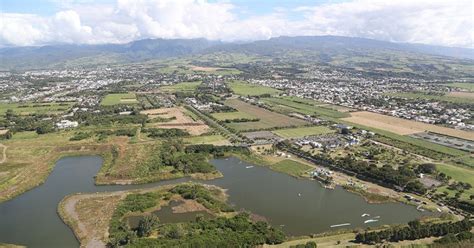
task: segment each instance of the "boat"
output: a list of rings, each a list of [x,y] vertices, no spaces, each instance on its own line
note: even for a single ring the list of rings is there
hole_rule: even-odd
[[[380,217],[381,216],[377,216],[373,217],[373,219],[379,219]]]
[[[333,228],[335,227],[348,226],[352,224],[348,223],[342,223],[344,224],[338,224],[332,225],[329,227]]]
[[[370,219],[363,222],[366,223],[364,224],[380,221],[376,219]]]
[[[360,216],[362,217],[366,217],[371,215],[367,213],[366,213],[365,213]]]
[[[301,196],[303,194],[299,193],[298,192],[298,196]]]
[[[255,166],[246,166],[245,168],[250,169],[248,168],[253,168]]]

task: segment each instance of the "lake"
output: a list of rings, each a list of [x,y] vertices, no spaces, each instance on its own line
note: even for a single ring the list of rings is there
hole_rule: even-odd
[[[341,228],[350,228],[376,226],[384,224],[404,223],[430,213],[417,211],[415,207],[397,203],[369,204],[361,197],[346,191],[339,187],[333,190],[325,189],[316,181],[301,179],[297,179],[287,175],[273,171],[265,167],[255,166],[232,157],[225,159],[215,159],[211,161],[224,176],[223,178],[199,182],[215,185],[228,190],[229,202],[237,209],[244,209],[264,217],[274,226],[279,226],[289,235],[301,235],[333,230],[342,227],[330,227],[334,225],[350,223]],[[73,232],[62,221],[57,214],[57,205],[66,195],[81,192],[85,193],[156,187],[162,185],[191,181],[185,178],[140,185],[126,185],[98,186],[94,185],[94,176],[98,171],[103,161],[99,156],[78,156],[59,159],[54,169],[47,179],[44,184],[10,200],[0,204],[0,242],[26,245],[30,247],[78,247],[79,243],[75,238]],[[363,223],[371,219],[375,222]],[[364,213],[371,216],[361,217]]]

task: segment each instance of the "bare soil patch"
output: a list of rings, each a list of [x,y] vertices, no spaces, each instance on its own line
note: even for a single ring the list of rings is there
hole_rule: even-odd
[[[449,96],[462,98],[473,99],[474,99],[474,92],[462,92],[458,91],[460,92],[451,92],[447,95]]]
[[[351,117],[341,119],[346,121],[358,124],[376,128],[392,132],[398,134],[403,135],[407,135],[427,131],[460,138],[470,140],[474,140],[474,132],[465,131],[444,127],[424,123],[385,115],[381,114],[364,111],[350,113]]]
[[[150,124],[150,126],[161,128],[166,128],[170,129],[173,128],[182,129],[188,131],[192,135],[200,135],[209,131],[210,129],[202,120],[196,121],[191,118],[191,117],[184,114],[185,110],[181,107],[175,107],[171,108],[164,108],[141,111],[141,113],[147,115],[151,119],[159,117],[164,118],[176,118],[167,122]]]
[[[192,65],[191,70],[196,71],[204,71],[209,72],[216,71],[220,69],[221,69],[223,68],[213,67],[205,67],[197,66],[193,66]]]

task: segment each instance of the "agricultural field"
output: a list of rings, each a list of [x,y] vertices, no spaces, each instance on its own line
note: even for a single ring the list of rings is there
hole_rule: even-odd
[[[181,107],[175,107],[171,108],[163,108],[146,110],[139,112],[148,116],[148,118],[152,120],[156,118],[160,118],[169,119],[169,121],[163,122],[154,122],[146,124],[148,127],[159,128],[175,128],[182,129],[188,131],[192,135],[200,135],[209,131],[210,131],[210,127],[205,124],[202,120],[195,120],[196,116],[192,116],[189,111]]]
[[[228,120],[241,119],[243,118],[248,119],[252,119],[256,117],[243,112],[235,111],[233,112],[229,112],[213,113],[212,116],[218,120]]]
[[[447,86],[459,88],[467,90],[471,92],[474,92],[474,83],[451,83],[447,84],[444,84]]]
[[[259,118],[260,120],[256,122],[249,122],[233,123],[225,124],[238,131],[256,130],[263,129],[267,129],[277,127],[287,127],[300,126],[308,124],[306,121],[301,120],[267,110],[250,104],[237,99],[230,99],[225,102],[225,104],[236,109],[240,112],[253,116],[255,118]]]
[[[0,103],[0,116],[4,116],[7,110],[11,109],[14,113],[19,115],[40,114],[60,114],[65,112],[71,108],[75,103],[73,102],[62,102],[60,103],[4,103]]]
[[[197,81],[193,82],[182,82],[177,84],[160,87],[160,90],[164,92],[172,93],[181,92],[194,92],[197,88],[202,82],[200,81]]]
[[[284,138],[298,138],[311,135],[320,135],[324,134],[333,133],[334,131],[325,126],[312,126],[310,127],[301,127],[297,128],[281,129],[273,131],[272,132],[277,135]]]
[[[276,111],[284,113],[289,113],[294,112],[306,115],[313,115],[320,116],[323,118],[327,118],[331,119],[348,117],[350,114],[346,112],[342,112],[329,108],[320,106],[322,104],[308,99],[296,98],[265,98],[261,100],[266,104],[270,105],[270,107]]]
[[[407,92],[403,93],[389,93],[388,95],[395,97],[405,98],[412,99],[417,99],[428,100],[441,101],[457,103],[471,103],[473,99],[466,98],[461,96],[463,95],[459,94],[455,95],[448,94],[450,95],[436,95],[428,94],[420,92]]]
[[[407,120],[395,117],[364,111],[350,113],[352,117],[345,118],[341,120],[349,122],[384,130],[398,134],[405,135],[428,131],[441,134],[470,140],[474,140],[474,133],[450,128],[442,127],[430,124],[415,121]]]
[[[231,144],[226,138],[221,135],[204,135],[202,136],[196,136],[185,138],[182,140],[186,143],[189,143],[194,145],[197,144],[209,144],[221,146],[224,145],[231,145]]]
[[[115,93],[111,94],[107,94],[103,100],[102,98],[101,105],[104,106],[109,106],[123,104],[134,104],[138,103],[136,96],[134,93]]]
[[[231,75],[238,74],[242,73],[238,70],[233,68],[229,68],[211,67],[193,66],[191,66],[191,70],[198,73],[214,74],[223,75]]]
[[[450,97],[459,98],[463,98],[472,101],[474,101],[474,92],[464,92],[459,91],[455,92],[451,92],[446,96]]]
[[[234,93],[239,95],[246,96],[257,96],[261,95],[266,94],[274,95],[279,93],[282,91],[273,88],[264,86],[246,83],[242,81],[235,81],[228,83],[228,84]]]

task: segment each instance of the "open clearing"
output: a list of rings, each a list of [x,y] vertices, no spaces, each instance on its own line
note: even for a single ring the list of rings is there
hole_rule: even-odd
[[[464,182],[471,183],[469,184],[474,185],[474,170],[472,169],[457,166],[446,164],[442,163],[444,164],[437,164],[436,166],[437,170],[446,174],[447,175],[451,176],[454,180]]]
[[[197,81],[193,82],[182,82],[177,84],[160,87],[160,90],[164,92],[174,93],[177,92],[194,92],[197,88],[202,82],[200,81]]]
[[[166,108],[152,109],[139,112],[146,115],[151,119],[158,117],[165,118],[174,118],[173,120],[166,122],[161,122],[151,123],[147,125],[151,127],[162,128],[169,128],[167,129],[175,128],[182,129],[188,131],[192,135],[200,135],[209,131],[211,129],[201,120],[195,121],[190,116],[185,114],[186,110],[181,107],[175,107],[171,108]]]
[[[334,131],[325,126],[314,126],[310,127],[291,128],[287,129],[280,129],[272,132],[275,134],[281,137],[286,138],[297,138],[312,135],[318,135],[330,133],[333,133]]]
[[[226,138],[221,135],[207,135],[203,136],[196,136],[182,139],[185,140],[183,141],[192,144],[209,144],[222,146],[223,145],[231,145],[231,144]]]
[[[138,103],[136,96],[134,93],[115,93],[111,94],[107,94],[103,100],[101,101],[101,105],[104,106],[109,106],[121,104],[131,104]]]
[[[462,97],[458,95],[459,96],[441,95],[434,95],[421,92],[405,92],[401,93],[390,93],[386,95],[404,98],[413,99],[418,99],[429,100],[440,101],[458,103],[471,103],[472,101],[471,99]]]
[[[236,111],[232,112],[227,112],[217,113],[213,113],[212,116],[218,120],[229,120],[245,118],[247,119],[251,119],[256,118],[253,116],[242,112]]]
[[[279,93],[282,91],[273,88],[259,85],[251,84],[240,81],[234,81],[230,83],[229,84],[229,85],[233,92],[236,94],[244,96],[257,96],[261,95],[266,94],[274,95]]]
[[[467,90],[473,92],[474,92],[474,83],[452,83],[448,84],[444,84],[447,86],[455,87]]]
[[[294,112],[306,115],[312,115],[321,116],[327,118],[341,118],[350,116],[347,111],[343,112],[327,107],[320,103],[309,99],[305,99],[293,97],[291,98],[264,98],[263,101],[264,103],[269,105],[276,111],[284,113],[290,113]]]
[[[216,71],[220,69],[221,69],[223,68],[215,67],[207,67],[197,66],[193,66],[192,65],[191,70],[196,71],[205,71],[207,72],[212,71]]]
[[[276,127],[291,127],[300,126],[304,125],[309,124],[308,122],[270,111],[250,104],[237,99],[230,99],[225,102],[225,104],[236,109],[240,112],[253,116],[255,118],[259,118],[260,120],[256,122],[251,122],[231,123],[225,124],[239,131],[247,130],[251,130],[264,129]]]
[[[20,115],[39,114],[59,114],[64,112],[68,110],[73,106],[74,102],[62,102],[60,103],[4,103],[0,103],[0,115],[3,117],[8,109],[10,109],[16,114]]]
[[[463,98],[468,99],[472,99],[470,100],[474,101],[474,92],[464,92],[458,91],[460,92],[450,92],[448,95],[448,96],[453,97]]]
[[[397,134],[404,135],[412,134],[420,132],[428,131],[441,134],[470,140],[474,140],[474,133],[450,128],[442,127],[434,125],[395,117],[364,111],[350,113],[352,117],[341,119],[345,121],[380,129],[392,132]]]

